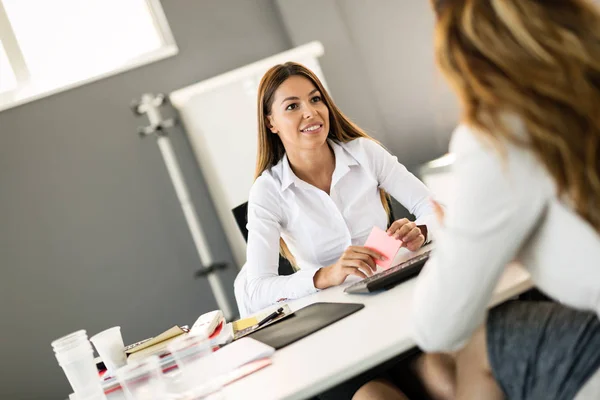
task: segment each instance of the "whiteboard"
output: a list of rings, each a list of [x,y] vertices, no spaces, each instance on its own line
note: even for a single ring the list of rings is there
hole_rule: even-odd
[[[327,87],[318,59],[324,52],[321,42],[313,42],[267,58],[229,72],[172,92],[169,96],[172,104],[178,111],[201,170],[204,176],[238,268],[242,267],[246,259],[246,244],[233,216],[232,209],[247,201],[253,181],[256,161],[257,143],[257,95],[259,82],[266,71],[274,65],[292,61],[300,63],[312,70]]]

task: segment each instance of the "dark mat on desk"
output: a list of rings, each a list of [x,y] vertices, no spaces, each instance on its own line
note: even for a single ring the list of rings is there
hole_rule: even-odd
[[[268,326],[248,336],[275,348],[280,349],[321,329],[364,308],[364,304],[354,303],[315,303],[298,310],[292,315],[279,322]]]

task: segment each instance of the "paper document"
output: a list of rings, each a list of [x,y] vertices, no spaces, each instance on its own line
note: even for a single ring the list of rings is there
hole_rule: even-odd
[[[214,353],[216,362],[226,370],[232,370],[253,361],[264,358],[269,358],[274,354],[275,350],[274,348],[256,340],[251,338],[243,338],[229,344],[218,350]]]
[[[283,306],[283,314],[286,315],[293,313],[287,304],[282,305],[278,305],[272,309],[267,310],[246,318],[231,322],[234,330],[234,334],[235,334],[246,329],[255,325],[264,318],[270,314],[276,309]]]

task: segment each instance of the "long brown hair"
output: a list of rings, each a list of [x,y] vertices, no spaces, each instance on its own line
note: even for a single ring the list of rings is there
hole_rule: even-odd
[[[257,162],[255,172],[255,180],[266,170],[276,165],[284,157],[285,149],[279,136],[271,132],[267,124],[267,118],[271,113],[275,92],[283,82],[292,76],[302,76],[311,81],[320,92],[323,101],[329,111],[329,129],[328,138],[339,143],[345,143],[361,137],[376,141],[347,118],[335,104],[319,79],[315,74],[303,65],[293,62],[276,65],[267,71],[261,80],[258,92],[258,139]],[[295,260],[284,241],[280,238],[280,253],[292,263],[293,267],[297,268]],[[380,195],[386,214],[390,215],[388,197],[384,190],[380,188]]]
[[[525,147],[537,157],[556,181],[559,196],[566,196],[573,204],[577,213],[600,233],[600,16],[596,7],[586,0],[432,0],[438,16],[436,31],[436,57],[441,70],[459,95],[463,108],[463,121],[477,128],[478,132],[501,148],[500,139]],[[527,134],[525,139],[519,138],[504,125],[500,115],[506,112],[517,116],[523,121]]]

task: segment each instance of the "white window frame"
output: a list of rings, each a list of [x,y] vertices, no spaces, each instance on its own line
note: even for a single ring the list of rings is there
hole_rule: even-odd
[[[80,80],[49,89],[39,89],[30,83],[30,75],[22,53],[1,0],[0,1],[0,38],[13,70],[17,83],[16,89],[0,93],[0,112],[33,101],[105,78],[176,55],[179,50],[177,46],[162,7],[160,0],[146,0],[157,29],[163,39],[163,47],[131,60],[126,64],[118,68]]]

